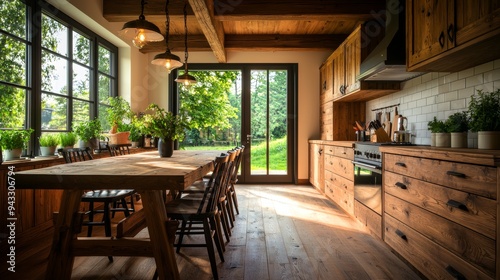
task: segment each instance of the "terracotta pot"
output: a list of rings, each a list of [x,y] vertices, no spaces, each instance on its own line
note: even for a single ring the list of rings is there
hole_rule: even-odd
[[[500,131],[479,131],[478,134],[478,149],[500,149]]]
[[[452,132],[451,135],[451,148],[468,148],[468,144],[467,139],[468,135],[467,132]]]

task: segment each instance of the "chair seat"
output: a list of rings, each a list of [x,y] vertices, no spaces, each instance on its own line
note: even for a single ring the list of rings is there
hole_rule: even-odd
[[[197,216],[201,218],[206,217],[213,216],[215,212],[199,212],[201,198],[199,199],[177,199],[169,202],[165,205],[168,216],[174,219],[180,218],[185,219],[196,219]],[[203,207],[206,205],[204,205],[200,207]]]
[[[119,189],[117,190],[114,189],[110,190],[95,190],[89,191],[83,194],[82,199],[82,201],[86,201],[87,202],[91,201],[96,202],[106,202],[118,200],[125,198],[135,193],[135,190],[131,189]]]

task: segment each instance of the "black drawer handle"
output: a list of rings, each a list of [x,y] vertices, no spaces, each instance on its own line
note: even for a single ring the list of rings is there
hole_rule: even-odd
[[[394,232],[400,237],[400,238],[406,241],[407,241],[407,237],[403,232],[398,229]]]
[[[320,156],[323,152],[323,149],[319,149],[318,153],[319,153]]]
[[[466,205],[460,202],[453,200],[449,200],[447,203],[448,206],[459,209],[464,211],[468,211],[468,209]]]
[[[458,280],[466,280],[466,277],[450,265],[449,264],[446,268],[446,271],[453,277]]]
[[[402,162],[396,162],[395,165],[403,167],[406,167],[406,164]]]
[[[396,182],[398,183],[395,183],[395,187],[396,186],[402,189],[407,189],[407,186],[404,184],[400,182]]]
[[[466,175],[465,174],[453,171],[447,171],[447,175],[448,175],[461,178],[466,178]]]
[[[455,29],[453,24],[450,24],[447,31],[448,35],[448,38],[451,43],[455,42],[454,41]]]
[[[438,36],[438,41],[441,47],[443,48],[445,44],[445,35],[443,30],[440,34],[439,38]]]

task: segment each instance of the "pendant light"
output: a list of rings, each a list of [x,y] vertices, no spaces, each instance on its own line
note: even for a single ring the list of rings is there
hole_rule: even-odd
[[[141,0],[141,13],[139,19],[128,22],[126,22],[120,32],[124,37],[132,38],[133,45],[139,49],[141,49],[147,42],[155,42],[163,40],[163,36],[160,31],[158,27],[154,24],[146,20],[144,14],[144,5],[146,4],[145,0]]]
[[[187,20],[187,4],[185,1],[184,10],[184,15],[185,35],[185,60],[184,65],[185,69],[184,74],[178,76],[175,80],[176,82],[181,83],[186,87],[190,87],[189,86],[194,84],[197,82],[195,78],[191,75],[189,75],[188,70],[188,48],[187,43],[188,39]]]
[[[169,0],[166,0],[165,13],[166,11],[166,34],[165,39],[167,48],[165,53],[157,54],[154,58],[151,63],[155,65],[164,66],[169,74],[170,74],[171,70],[181,67],[183,64],[178,56],[172,54],[169,48],[169,32],[170,20],[168,8],[169,2]]]

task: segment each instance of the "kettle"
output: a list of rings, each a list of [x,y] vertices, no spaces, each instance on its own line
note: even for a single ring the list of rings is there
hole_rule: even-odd
[[[408,125],[408,121],[406,117],[400,116],[399,117],[397,120],[397,123],[398,131],[405,131]]]

